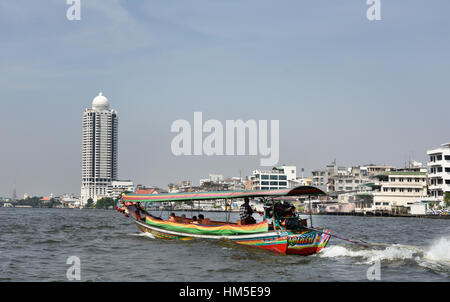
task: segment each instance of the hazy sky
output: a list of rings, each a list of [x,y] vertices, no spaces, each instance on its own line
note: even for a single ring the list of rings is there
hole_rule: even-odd
[[[185,0],[157,1],[81,0],[81,21],[67,21],[65,0],[28,1],[20,0],[1,0],[0,5],[0,142],[0,196],[11,196],[15,182],[18,194],[79,193],[81,184],[81,121],[84,108],[90,107],[93,99],[101,90],[119,114],[119,177],[143,184],[165,186],[169,183],[189,179],[195,183],[213,173],[229,176],[248,175],[259,166],[260,156],[173,156],[170,145],[175,134],[170,132],[171,123],[180,118],[193,122],[194,111],[202,111],[204,120],[280,120],[280,164],[291,164],[307,170],[322,168],[336,158],[339,165],[345,166],[372,163],[402,166],[410,159],[426,162],[426,150],[450,140],[450,0],[381,0],[381,21],[367,21],[365,0]]]

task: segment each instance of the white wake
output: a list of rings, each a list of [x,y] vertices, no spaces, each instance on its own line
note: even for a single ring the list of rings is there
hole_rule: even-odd
[[[353,246],[342,246],[338,245],[330,246],[324,249],[319,253],[319,257],[330,258],[343,258],[347,257],[356,259],[358,264],[371,264],[379,261],[383,263],[410,260],[414,261],[421,267],[442,271],[450,271],[450,237],[441,237],[428,246],[424,247],[395,244],[390,245],[378,244],[374,245],[374,247],[369,249],[362,249],[358,247],[353,248]]]

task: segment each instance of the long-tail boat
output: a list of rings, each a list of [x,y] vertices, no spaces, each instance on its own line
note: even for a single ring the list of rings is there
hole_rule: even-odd
[[[227,239],[239,244],[261,248],[283,254],[311,255],[317,253],[326,246],[330,238],[330,230],[317,229],[311,230],[307,225],[307,219],[302,219],[294,211],[286,212],[282,201],[276,201],[286,196],[316,196],[325,194],[322,190],[311,186],[301,186],[291,189],[265,190],[198,192],[159,194],[123,194],[117,204],[116,209],[127,216],[132,216],[139,229],[143,232],[151,234],[154,238],[173,240],[191,240],[196,238],[211,239]],[[190,202],[210,200],[231,200],[244,198],[260,198],[265,202],[264,213],[264,218],[262,222],[250,224],[244,224],[240,221],[230,223],[228,214],[226,221],[212,221],[208,219],[204,219],[199,223],[187,218],[175,217],[165,220],[150,214],[144,208],[142,203],[151,202]]]

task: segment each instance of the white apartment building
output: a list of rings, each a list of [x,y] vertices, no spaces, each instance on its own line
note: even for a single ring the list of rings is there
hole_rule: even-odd
[[[82,135],[82,174],[81,197],[81,205],[85,205],[90,197],[95,202],[100,198],[108,196],[108,190],[112,181],[117,179],[118,171],[118,120],[117,111],[109,109],[109,100],[100,93],[93,99],[92,108],[85,109],[83,114]]]
[[[418,168],[416,169],[405,169],[386,172],[375,177],[374,182],[369,185],[373,188],[371,193],[361,193],[369,197],[370,202],[358,203],[357,201],[357,211],[369,212],[378,211],[391,211],[398,207],[402,207],[407,208],[427,198],[427,173]]]
[[[254,170],[251,179],[253,186],[253,190],[266,190],[279,189],[290,188],[290,183],[296,180],[296,166],[280,166],[276,167],[269,171],[258,170]]]
[[[445,192],[450,192],[450,143],[446,143],[439,148],[428,150],[427,154],[429,158],[427,165],[429,169],[429,187],[430,195],[440,201],[443,201]]]
[[[134,192],[135,190],[134,184],[133,181],[129,180],[113,180],[108,188],[108,189],[107,193],[109,197],[115,198],[119,197],[122,193],[127,192]]]
[[[377,165],[366,165],[365,168],[366,172],[368,176],[373,176],[391,171],[396,169],[397,168],[393,166]]]

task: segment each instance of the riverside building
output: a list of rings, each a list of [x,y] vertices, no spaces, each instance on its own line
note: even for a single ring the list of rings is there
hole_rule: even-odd
[[[93,99],[92,108],[85,109],[83,114],[82,133],[82,172],[81,199],[81,205],[85,205],[90,198],[95,202],[99,199],[109,196],[112,181],[117,180],[118,170],[118,120],[117,111],[109,109],[109,103],[106,97],[101,93]]]
[[[357,194],[356,208],[356,212],[375,212],[379,211],[403,213],[407,213],[415,204],[419,204],[427,198],[427,176],[426,169],[419,167],[412,167],[403,169],[394,169],[372,177],[373,182],[366,185],[371,187],[372,191],[368,193],[363,193]]]
[[[429,158],[429,162],[427,163],[429,170],[429,189],[431,197],[433,197],[442,202],[444,198],[444,193],[449,192],[450,194],[450,143],[446,143],[439,148],[428,150],[427,154]]]
[[[296,180],[296,166],[281,166],[279,167],[275,167],[270,171],[254,170],[251,178],[253,186],[253,190],[262,190],[281,189],[290,188],[290,182]]]

